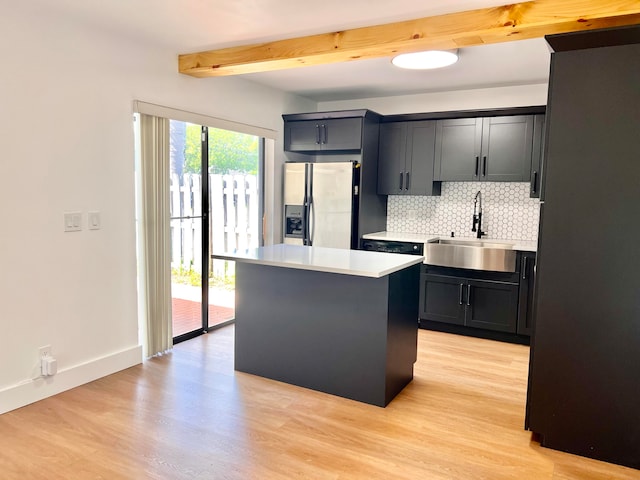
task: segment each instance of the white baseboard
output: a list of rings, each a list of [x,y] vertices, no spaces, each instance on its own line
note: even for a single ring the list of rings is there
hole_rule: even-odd
[[[0,390],[0,414],[16,409],[73,388],[141,363],[142,359],[142,346],[137,346],[64,369],[60,369],[56,375],[49,377],[43,377],[31,380]]]

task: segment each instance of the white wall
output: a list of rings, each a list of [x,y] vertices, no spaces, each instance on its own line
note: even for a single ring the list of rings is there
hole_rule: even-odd
[[[319,102],[318,111],[327,111],[366,108],[384,115],[431,112],[445,112],[449,111],[504,108],[540,105],[546,105],[548,85],[546,83],[529,85],[501,87],[408,95],[325,102]]]
[[[0,163],[1,169],[0,208],[2,227],[0,238],[0,333],[0,413],[139,362],[141,358],[138,334],[135,249],[134,154],[132,103],[135,99],[276,130],[276,167],[270,168],[270,182],[278,195],[280,170],[277,165],[282,162],[282,112],[314,111],[317,104],[236,78],[196,79],[178,74],[176,55],[33,9],[28,2],[15,2],[0,17],[3,40],[0,44]],[[72,210],[85,212],[98,209],[102,216],[102,230],[72,233],[63,233],[63,212]],[[38,373],[37,347],[50,343],[61,373],[46,381],[33,379]]]

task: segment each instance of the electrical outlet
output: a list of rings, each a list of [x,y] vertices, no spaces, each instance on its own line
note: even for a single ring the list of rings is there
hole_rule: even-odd
[[[43,346],[38,349],[40,358],[43,358],[52,356],[52,352],[51,345],[45,345],[47,346]]]

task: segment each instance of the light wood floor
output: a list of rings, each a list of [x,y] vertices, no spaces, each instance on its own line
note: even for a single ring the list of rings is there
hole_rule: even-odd
[[[384,409],[233,371],[233,326],[177,345],[173,353],[37,403],[0,416],[0,478],[28,480],[51,479],[523,479],[640,479],[638,471],[541,448],[522,427],[526,388],[528,347],[420,330],[419,355],[413,382]]]

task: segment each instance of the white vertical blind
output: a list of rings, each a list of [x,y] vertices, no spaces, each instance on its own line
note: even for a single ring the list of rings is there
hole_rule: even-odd
[[[140,176],[139,187],[140,191],[139,226],[139,247],[141,286],[141,299],[144,303],[143,312],[143,330],[145,338],[145,351],[147,357],[165,352],[173,347],[170,256],[171,252],[170,230],[169,179],[169,119],[140,114]]]

